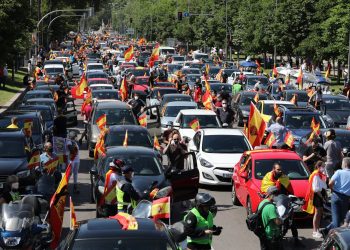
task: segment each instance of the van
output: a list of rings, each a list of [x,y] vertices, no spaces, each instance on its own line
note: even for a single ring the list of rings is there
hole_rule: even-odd
[[[171,47],[159,47],[159,54],[160,58],[165,59],[166,55],[172,54],[176,54],[175,48]]]
[[[44,66],[44,70],[45,74],[49,76],[50,78],[54,77],[58,75],[60,75],[64,76],[65,74],[65,70],[63,64],[47,64]]]

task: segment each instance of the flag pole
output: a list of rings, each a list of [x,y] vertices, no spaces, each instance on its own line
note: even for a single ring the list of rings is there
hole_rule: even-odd
[[[169,196],[169,227],[171,224],[171,196]]]
[[[70,195],[69,199],[69,203],[70,201],[69,206],[70,207],[69,212],[70,217],[69,224],[70,230],[72,230],[72,208],[71,210],[72,206],[71,207],[72,200]]]

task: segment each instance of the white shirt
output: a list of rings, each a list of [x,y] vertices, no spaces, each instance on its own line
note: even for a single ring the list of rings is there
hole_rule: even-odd
[[[323,188],[324,189],[328,189],[327,188],[326,182],[321,179],[318,175],[315,175],[313,179],[312,188],[314,192],[321,192]]]

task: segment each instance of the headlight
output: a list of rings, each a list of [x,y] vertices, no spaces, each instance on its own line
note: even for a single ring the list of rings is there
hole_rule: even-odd
[[[204,167],[210,168],[214,167],[211,163],[206,160],[202,158],[200,158],[200,164]]]
[[[242,115],[245,116],[249,116],[249,111],[242,110]]]
[[[19,245],[21,238],[22,237],[4,237],[3,240],[4,238],[4,242],[6,246],[15,246]]]
[[[21,171],[16,174],[19,178],[24,178],[29,176],[30,174],[30,170],[24,170],[26,171]]]

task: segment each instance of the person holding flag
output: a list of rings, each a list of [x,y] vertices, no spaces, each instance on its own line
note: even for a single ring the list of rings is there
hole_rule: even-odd
[[[53,153],[53,149],[52,144],[51,142],[46,142],[44,145],[44,151],[40,156],[41,169],[47,162],[54,160],[58,157]]]
[[[168,144],[164,150],[163,153],[167,155],[170,163],[169,172],[171,168],[175,168],[180,170],[184,169],[184,156],[187,152],[187,145],[181,140],[179,132],[175,131],[174,131],[171,138],[169,140]]]
[[[318,110],[320,110],[321,106],[323,103],[323,95],[321,86],[319,86],[315,89],[317,90],[310,96],[308,103],[313,103],[313,106]]]
[[[284,126],[282,117],[277,117],[276,120],[276,122],[270,125],[266,130],[266,132],[270,133],[271,131],[274,135],[275,139],[274,147],[277,148],[283,145],[284,143],[285,136],[288,131],[288,129]]]
[[[213,235],[217,236],[221,234],[222,227],[218,227],[214,225],[214,216],[211,210],[215,208],[216,202],[214,197],[207,193],[198,193],[195,198],[195,207],[190,210],[184,219],[184,234],[187,235],[187,249],[192,250],[196,250],[200,249],[203,250],[207,249],[211,249]]]

